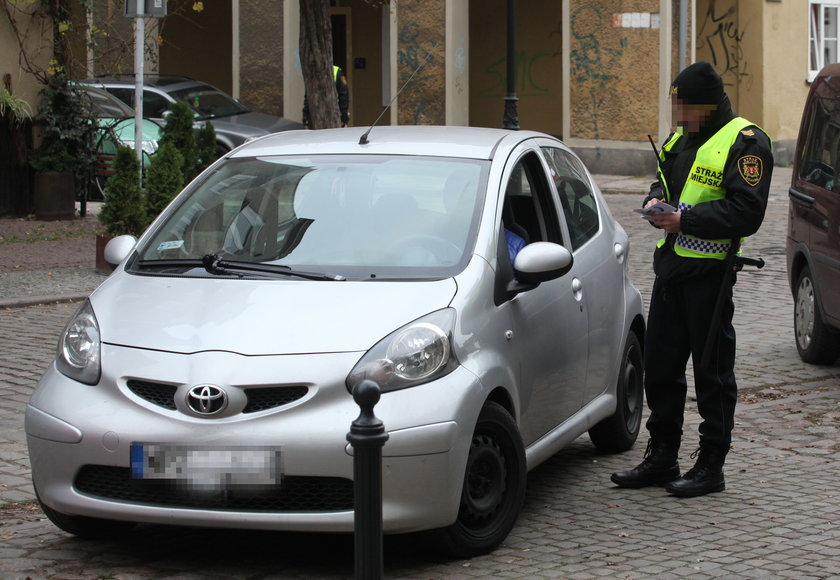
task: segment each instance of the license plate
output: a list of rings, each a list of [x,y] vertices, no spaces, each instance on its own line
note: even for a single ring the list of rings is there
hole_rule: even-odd
[[[268,446],[199,446],[155,443],[132,443],[131,448],[131,473],[133,479],[156,480],[168,480],[186,484],[197,489],[229,489],[233,487],[259,487],[280,485],[282,476],[281,448]]]

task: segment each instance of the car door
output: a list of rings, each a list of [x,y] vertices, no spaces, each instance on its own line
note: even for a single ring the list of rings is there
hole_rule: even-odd
[[[569,232],[574,259],[574,283],[585,291],[586,301],[588,355],[585,390],[582,394],[582,404],[586,404],[606,389],[618,360],[623,341],[624,299],[623,294],[625,270],[623,262],[628,248],[612,235],[613,230],[603,220],[599,199],[594,193],[591,177],[581,162],[572,152],[546,142],[541,149],[547,161]]]
[[[824,317],[836,327],[840,322],[840,292],[835,291],[840,287],[840,180],[837,171],[840,167],[840,98],[817,97],[812,100],[802,157],[797,165],[798,172],[790,192],[790,236],[800,242],[807,244],[810,254],[810,262]]]
[[[501,303],[498,308],[509,326],[509,334],[518,366],[521,405],[520,428],[525,443],[530,444],[559,424],[579,409],[586,378],[588,349],[586,294],[574,267],[565,276],[542,284]],[[504,230],[519,232],[526,242],[548,241],[566,245],[564,230],[548,179],[548,168],[536,147],[520,146],[509,158],[502,181],[504,191],[500,192],[497,225],[499,236],[498,259],[506,267],[499,268],[500,276],[512,276],[509,253],[504,237]]]

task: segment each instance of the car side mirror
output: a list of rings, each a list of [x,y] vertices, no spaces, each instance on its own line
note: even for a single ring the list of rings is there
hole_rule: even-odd
[[[547,242],[535,242],[525,246],[516,256],[514,264],[515,279],[511,281],[507,289],[510,297],[521,292],[533,289],[541,283],[558,278],[564,275],[572,268],[574,260],[571,252],[565,247],[555,243]]]
[[[133,235],[121,235],[110,240],[106,245],[104,251],[104,258],[107,263],[113,266],[120,264],[133,250],[136,244],[137,240]]]

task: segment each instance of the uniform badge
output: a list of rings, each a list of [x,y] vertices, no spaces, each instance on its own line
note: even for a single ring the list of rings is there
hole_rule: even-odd
[[[741,176],[748,185],[755,186],[760,183],[763,175],[762,166],[762,161],[760,157],[752,155],[742,156],[738,161],[738,169]]]
[[[746,130],[742,130],[741,133],[746,136],[753,137],[755,136],[755,132],[751,129],[744,129]]]

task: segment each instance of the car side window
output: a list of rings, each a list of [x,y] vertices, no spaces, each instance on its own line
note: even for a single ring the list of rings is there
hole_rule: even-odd
[[[807,129],[808,139],[803,148],[800,178],[805,181],[829,190],[840,191],[840,184],[837,183],[836,170],[840,162],[840,100],[819,98],[814,100],[810,121]]]
[[[160,118],[164,118],[164,112],[168,110],[170,103],[166,98],[156,93],[149,91],[143,91],[143,117]]]
[[[107,91],[120,100],[128,105],[133,107],[134,99],[134,89],[114,87],[108,87]]]
[[[503,203],[502,220],[504,228],[523,238],[526,244],[538,241],[550,241],[562,244],[562,237],[558,227],[558,221],[551,198],[551,194],[544,170],[536,154],[529,152],[517,161],[512,170],[506,188]]]
[[[542,151],[551,170],[553,179],[565,217],[571,238],[572,250],[576,250],[598,232],[600,224],[596,200],[590,187],[587,175],[580,161],[568,152],[556,147],[543,147]]]

